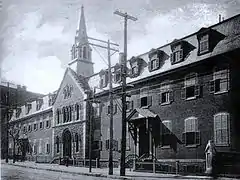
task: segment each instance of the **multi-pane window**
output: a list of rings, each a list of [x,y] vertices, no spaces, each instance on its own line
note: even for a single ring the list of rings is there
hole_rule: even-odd
[[[200,143],[200,134],[198,126],[198,119],[195,117],[192,117],[185,119],[184,124],[185,122],[183,137],[183,141],[187,146],[190,145],[199,145]]]
[[[80,116],[80,109],[79,104],[77,104],[75,105],[76,115],[76,120],[78,120]]]
[[[43,103],[43,99],[38,99],[36,102],[36,109],[37,111],[40,110],[41,107]]]
[[[229,129],[230,125],[229,114],[227,113],[219,113],[215,115],[214,116],[214,140],[216,145],[228,146],[230,141],[229,140]]]
[[[229,88],[229,70],[227,69],[219,69],[218,71],[216,68],[213,74],[213,79],[210,83],[210,91],[216,93],[218,93],[227,92]]]
[[[118,151],[118,141],[113,139],[112,144],[113,142],[112,150],[114,151]],[[110,141],[108,138],[105,142],[106,146],[106,150],[109,150],[110,146]]]
[[[200,36],[199,43],[199,53],[202,53],[210,51],[209,50],[209,36],[207,33],[205,36],[204,34],[201,38]]]
[[[134,75],[138,74],[138,68],[135,64],[135,66],[132,66],[131,71],[132,74]]]
[[[113,107],[113,114],[116,114],[117,112],[118,105],[116,104],[114,104]],[[107,114],[111,114],[110,113],[111,108],[109,104],[107,107]]]
[[[165,121],[162,121],[163,126],[162,131],[162,146],[169,146],[171,145],[172,137],[172,132],[171,134],[172,130],[172,121],[168,120],[163,120]]]
[[[151,70],[157,69],[159,65],[159,60],[157,59],[152,59],[151,62]]]
[[[117,71],[114,76],[115,82],[120,82],[121,80],[121,75],[120,71]]]
[[[27,115],[30,111],[32,107],[32,105],[33,104],[30,103],[26,104],[26,113]]]
[[[185,75],[184,87],[182,91],[182,95],[181,93],[183,99],[191,99],[196,97],[199,96],[200,92],[200,86],[198,85],[198,81],[197,74],[195,73],[191,73],[186,76]]]
[[[171,55],[171,62],[174,63],[180,62],[183,58],[183,50],[181,45],[176,45],[173,49],[173,51]]]
[[[131,100],[127,100],[126,103],[126,107],[127,105],[126,109],[127,111],[131,111],[133,108],[133,101]]]
[[[170,88],[170,82],[168,81],[166,81],[162,83],[161,84],[159,98],[159,103],[162,104],[166,104],[170,103],[173,99],[173,92]]]

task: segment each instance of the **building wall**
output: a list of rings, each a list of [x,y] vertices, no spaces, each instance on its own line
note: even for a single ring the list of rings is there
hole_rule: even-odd
[[[26,100],[29,100],[42,96],[41,94],[34,93],[27,91],[25,86],[21,86],[10,83],[9,84],[9,101],[8,103],[6,98],[8,93],[8,91],[7,82],[1,82],[0,90],[1,92],[1,102],[0,107],[1,107],[0,111],[1,117],[1,157],[3,160],[6,156],[7,144],[6,139],[7,141],[7,130],[6,132],[7,127],[6,124],[9,119],[7,121],[6,109],[8,106],[9,105],[12,107],[16,107],[12,105],[23,105]]]
[[[53,106],[54,118],[54,128],[53,132],[54,136],[53,138],[54,140],[53,147],[54,145],[54,150],[53,152],[55,157],[62,157],[63,155],[63,146],[62,141],[63,131],[67,129],[69,130],[71,134],[72,144],[72,155],[73,157],[84,158],[86,153],[86,142],[87,144],[86,135],[86,103],[84,100],[85,96],[83,92],[83,90],[76,81],[70,71],[66,70],[66,72],[58,92],[56,100]],[[72,118],[71,122],[63,122],[63,109],[64,107],[68,107],[71,106],[71,110]],[[64,89],[67,85],[72,86],[71,94],[68,98],[64,98]],[[75,152],[75,145],[74,138],[76,133],[78,133],[79,139],[79,152]],[[77,121],[76,117],[76,110],[75,105],[78,104],[82,107],[79,110],[80,117]],[[60,141],[60,151],[58,154],[56,151],[56,137],[59,137]],[[58,125],[57,120],[57,111],[60,111],[60,120],[59,118],[60,123]]]
[[[134,101],[134,108],[139,108],[138,100],[140,97],[139,90],[143,87],[159,85],[159,84],[167,79],[174,82],[172,85],[173,94],[173,100],[170,104],[164,105],[160,105],[158,100],[160,91],[157,89],[151,89],[155,93],[148,92],[152,97],[152,104],[149,108],[150,110],[158,115],[161,121],[168,120],[172,120],[172,131],[182,142],[182,134],[184,131],[184,120],[189,117],[193,116],[198,118],[198,121],[200,133],[200,145],[193,147],[186,147],[186,145],[177,143],[176,150],[169,148],[165,148],[157,147],[157,158],[163,158],[196,159],[204,159],[205,155],[204,151],[206,145],[209,140],[214,138],[214,131],[213,118],[215,114],[222,112],[230,113],[230,137],[231,145],[227,147],[216,147],[220,151],[226,151],[237,150],[236,141],[237,136],[234,130],[236,125],[237,120],[233,111],[234,107],[236,112],[236,107],[232,100],[233,93],[236,88],[233,74],[240,70],[231,64],[237,60],[235,59],[230,60],[219,55],[218,57],[206,60],[200,64],[196,64],[173,72],[163,76],[157,76],[154,78],[147,80],[135,85],[135,89],[131,90],[138,93],[133,93],[130,99]],[[218,66],[222,64],[228,64],[230,71],[230,89],[228,92],[220,94],[214,94],[209,91],[209,83],[213,78],[213,67]],[[181,92],[184,85],[184,76],[192,72],[199,73],[198,80],[201,87],[200,96],[195,99],[189,100],[185,100],[181,98]],[[108,102],[104,102],[104,107],[102,112],[101,137],[103,145],[101,153],[101,158],[103,159],[108,158],[108,152],[105,147],[106,145],[105,141],[109,137],[108,133],[109,125],[109,117],[107,114],[107,108]],[[114,115],[114,139],[118,139],[119,148],[120,150],[121,128],[121,111],[118,109],[118,113]],[[114,158],[118,159],[120,157],[120,153],[114,151]],[[131,152],[133,152],[133,144],[131,141]],[[236,94],[235,92],[235,98],[240,98]],[[118,100],[121,104],[120,99]]]
[[[28,151],[26,155],[27,160],[43,162],[50,162],[52,158],[52,146],[51,148],[52,140],[52,125],[53,115],[51,110],[42,113],[36,114],[36,115],[29,118],[25,118],[25,119],[13,122],[11,122],[11,125],[15,126],[16,128],[20,127],[19,139],[23,138],[27,138],[30,146]],[[13,142],[11,136],[10,137],[10,149],[9,149],[11,156],[13,152]],[[45,144],[49,144],[49,150],[47,153],[47,145]],[[36,124],[38,128],[34,129],[34,128],[34,124]],[[40,123],[43,123],[41,129],[40,127]],[[49,124],[47,128],[47,120]],[[24,127],[26,127],[26,131],[24,131]],[[31,130],[29,130],[29,125],[31,128]],[[16,152],[17,154],[17,150],[16,148]]]

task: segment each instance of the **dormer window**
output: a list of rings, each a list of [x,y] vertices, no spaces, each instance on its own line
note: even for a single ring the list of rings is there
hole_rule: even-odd
[[[21,112],[22,109],[19,107],[16,109],[16,118],[18,118],[20,116]]]
[[[171,47],[172,53],[170,57],[171,59],[171,64],[174,64],[184,61],[185,58],[188,57],[188,56],[192,50],[194,50],[196,47],[189,43],[188,41],[184,40],[174,40],[171,45]]]
[[[160,61],[163,61],[164,56],[164,52],[160,50],[152,49],[149,53],[149,59],[148,66],[149,72],[156,70],[160,68]]]
[[[102,71],[100,74],[100,88],[103,88],[107,86],[108,82],[108,71]]]
[[[130,59],[129,64],[130,62],[130,69],[131,67],[130,72],[130,77],[134,78],[135,77],[136,77],[140,74],[141,66],[143,62],[144,61],[140,58],[138,57],[134,57],[134,56]]]
[[[26,113],[27,115],[30,111],[32,107],[32,104],[31,103],[27,103],[26,106]]]
[[[209,52],[207,51],[209,51],[209,35],[208,34],[204,34],[206,35],[201,36],[199,40],[199,53]]]
[[[173,48],[171,56],[171,60],[172,64],[174,64],[182,61],[183,59],[183,52],[182,45],[180,44],[178,45],[177,45]]]
[[[212,52],[216,45],[223,39],[224,39],[225,35],[224,35],[217,31],[213,29],[209,28],[202,28],[198,31],[197,35],[198,43],[198,55],[202,55],[209,52]]]
[[[40,110],[41,107],[43,103],[43,99],[38,99],[36,102],[36,109],[37,111]]]

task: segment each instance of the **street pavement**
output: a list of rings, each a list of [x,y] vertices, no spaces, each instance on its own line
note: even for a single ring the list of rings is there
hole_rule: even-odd
[[[91,173],[88,172],[88,168],[82,167],[77,167],[69,166],[67,167],[62,165],[52,164],[43,164],[26,161],[24,162],[18,162],[14,163],[10,162],[7,165],[3,159],[1,162],[1,179],[6,180],[16,180],[20,179],[29,180],[41,180],[45,179],[54,180],[59,180],[64,179],[68,180],[73,179],[71,180],[79,179],[90,180],[100,179],[98,180],[111,179],[119,179],[150,180],[165,179],[163,180],[182,179],[191,179],[195,180],[199,179],[203,180],[204,179],[211,179],[210,177],[204,176],[185,176],[170,174],[165,174],[137,172],[130,171],[128,168],[126,171],[126,176],[124,177],[119,176],[119,168],[114,168],[114,175],[108,176],[108,168],[99,169],[101,168],[93,168]],[[229,180],[233,178],[226,178],[222,177],[217,179]]]
[[[14,166],[6,164],[2,164],[1,169],[1,180],[84,180],[106,180],[107,178],[102,177],[98,177],[79,175],[74,174],[59,172],[49,171],[45,170],[33,169],[23,168],[25,167]]]

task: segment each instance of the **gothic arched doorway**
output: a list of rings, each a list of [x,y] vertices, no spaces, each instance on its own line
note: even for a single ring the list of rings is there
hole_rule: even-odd
[[[63,144],[63,156],[67,156],[71,157],[71,149],[72,151],[71,143],[72,143],[71,139],[72,139],[70,131],[67,129],[65,130],[64,131],[62,136]]]

